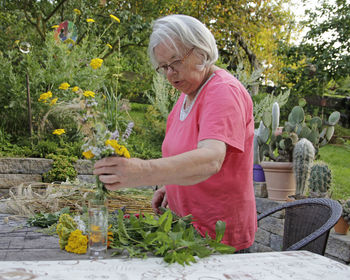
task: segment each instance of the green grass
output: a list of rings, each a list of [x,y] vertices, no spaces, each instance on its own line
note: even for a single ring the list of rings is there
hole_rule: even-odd
[[[350,198],[350,144],[340,145],[333,145],[329,144],[319,149],[320,159],[327,163],[332,172],[332,185],[331,190],[333,199],[343,199]]]

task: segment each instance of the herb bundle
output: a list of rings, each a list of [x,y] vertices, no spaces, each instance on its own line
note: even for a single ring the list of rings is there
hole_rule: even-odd
[[[141,215],[132,215],[126,218],[121,210],[117,211],[119,212],[111,217],[113,235],[114,239],[111,247],[115,249],[113,255],[120,254],[125,251],[132,257],[147,257],[149,254],[157,256],[162,256],[167,263],[178,263],[182,265],[197,261],[195,257],[203,258],[215,253],[230,254],[235,252],[235,248],[221,243],[225,230],[225,223],[221,221],[216,222],[216,238],[212,239],[207,234],[205,238],[199,234],[193,226],[191,216],[179,217],[173,214],[170,210],[166,210],[159,218],[146,213]]]

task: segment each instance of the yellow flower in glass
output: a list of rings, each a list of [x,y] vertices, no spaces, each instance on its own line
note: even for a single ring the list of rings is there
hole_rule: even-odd
[[[81,11],[79,9],[75,9],[73,10],[75,14],[80,15],[81,15]]]
[[[63,129],[55,129],[52,134],[56,135],[60,135],[65,133],[65,130]]]
[[[58,25],[54,25],[50,28],[55,29],[56,29],[60,26]]]
[[[71,39],[69,38],[65,40],[64,43],[66,44],[70,44],[74,45],[75,43],[76,42]]]
[[[74,86],[72,89],[73,92],[77,92],[79,89],[79,87],[78,86]]]
[[[103,62],[103,59],[97,58],[95,58],[91,60],[90,65],[93,69],[97,69],[101,67]]]
[[[56,104],[56,103],[58,99],[59,98],[55,98],[53,99],[52,99],[49,105],[51,106],[55,104]]]
[[[90,98],[88,97],[94,98],[95,97],[95,93],[92,91],[84,91],[83,95],[85,95],[83,96]]]
[[[71,233],[68,239],[68,243],[65,247],[66,252],[70,252],[78,254],[85,254],[87,251],[87,245],[88,241],[87,236],[83,235],[81,231],[78,229]]]
[[[41,94],[38,100],[40,102],[46,102],[47,100],[48,99],[52,97],[52,93],[53,92],[49,91],[48,92]]]
[[[66,83],[62,83],[59,87],[59,89],[66,90],[71,86],[69,84],[65,82]]]
[[[89,151],[85,151],[82,153],[85,158],[87,159],[91,159],[95,156],[92,152],[91,150],[87,150]]]
[[[111,14],[110,13],[110,18],[114,20],[119,23],[120,23],[120,19],[117,17]]]
[[[94,23],[96,21],[93,19],[89,18],[85,20],[89,23]]]

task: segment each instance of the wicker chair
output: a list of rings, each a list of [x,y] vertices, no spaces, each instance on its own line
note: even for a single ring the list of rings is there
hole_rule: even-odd
[[[273,208],[258,216],[258,221],[274,213],[285,209],[283,244],[282,251],[298,250],[307,250],[322,255],[324,255],[330,230],[337,222],[341,215],[342,211],[341,205],[336,201],[324,198],[309,198],[285,203]]]

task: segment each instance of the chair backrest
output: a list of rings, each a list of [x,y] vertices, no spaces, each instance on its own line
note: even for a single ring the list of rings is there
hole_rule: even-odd
[[[286,251],[291,250],[307,250],[319,254],[324,255],[329,235],[330,230],[340,218],[342,211],[341,205],[336,201],[324,198],[309,198],[286,203],[278,206],[258,216],[258,221],[271,214],[285,209],[284,233],[283,238],[283,245],[282,250]]]

